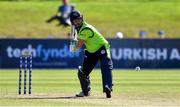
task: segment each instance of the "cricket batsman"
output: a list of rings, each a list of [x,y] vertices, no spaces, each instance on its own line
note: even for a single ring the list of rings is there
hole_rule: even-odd
[[[83,16],[79,11],[75,10],[70,14],[70,20],[73,27],[74,25],[74,30],[76,34],[71,34],[74,35],[78,34],[77,35],[76,39],[75,39],[71,42],[70,51],[74,52],[75,51],[82,47],[83,43],[85,45],[84,54],[84,58],[82,66],[79,66],[78,71],[78,76],[80,83],[82,91],[76,94],[77,97],[82,97],[89,96],[90,94],[91,87],[90,84],[90,77],[89,75],[99,60],[100,60],[101,66],[102,82],[103,88],[103,92],[106,93],[106,98],[111,98],[112,86],[112,72],[113,66],[112,61],[110,55],[110,46],[108,42],[94,27],[87,23],[83,20]]]

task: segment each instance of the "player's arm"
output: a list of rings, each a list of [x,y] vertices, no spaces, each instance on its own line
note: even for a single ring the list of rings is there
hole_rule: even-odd
[[[77,40],[79,41],[75,40],[74,39],[74,43],[71,43],[75,45],[71,45],[70,50],[72,52],[74,52],[80,49],[84,43],[85,41],[81,39]]]
[[[78,49],[82,47],[82,46],[85,42],[85,40],[79,39],[76,45],[77,50]]]
[[[77,50],[80,49],[87,39],[93,37],[94,35],[93,31],[89,28],[84,28],[81,32],[81,34],[79,36],[78,41],[77,41],[75,46],[72,50],[72,52]]]
[[[63,5],[59,6],[59,7],[56,14],[57,16],[61,16],[62,13]]]
[[[83,44],[84,44],[87,39],[93,37],[94,35],[93,31],[89,28],[84,28],[81,33],[77,43],[76,46],[77,48],[81,48]]]

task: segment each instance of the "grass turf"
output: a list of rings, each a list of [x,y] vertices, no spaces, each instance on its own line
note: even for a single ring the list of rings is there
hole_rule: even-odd
[[[85,1],[77,0],[71,0],[71,3],[75,5],[75,7],[81,11],[84,15],[85,20],[96,27],[105,37],[110,37],[110,38],[114,37],[115,33],[119,31],[123,32],[126,38],[138,38],[138,32],[142,30],[145,31],[148,38],[156,38],[158,37],[157,33],[160,29],[164,29],[166,33],[166,38],[179,38],[180,33],[179,26],[180,28],[180,23],[178,23],[180,16],[180,1],[176,0],[116,0],[95,0],[97,1],[89,0],[83,0]],[[59,1],[21,1],[17,2],[7,1],[1,1],[0,4],[0,37],[9,38],[46,38],[50,35],[54,35],[57,38],[66,38],[70,28],[56,27],[57,22],[53,22],[52,24],[46,24],[45,21],[52,15],[56,13],[58,5],[60,4]]]
[[[114,85],[113,90],[113,96],[111,99],[107,100],[103,94],[102,91],[101,79],[101,75],[100,70],[96,70],[91,73],[92,87],[92,96],[84,98],[75,98],[74,94],[80,90],[80,86],[77,77],[76,70],[33,70],[32,83],[32,95],[20,95],[22,96],[17,95],[18,89],[18,70],[0,70],[0,93],[1,91],[0,105],[3,106],[7,105],[10,106],[26,106],[24,105],[33,106],[39,106],[43,105],[50,106],[96,106],[120,106],[124,105],[130,106],[135,105],[133,106],[145,105],[164,106],[162,105],[177,106],[180,99],[180,70],[142,70],[138,72],[133,70],[113,70],[113,81]]]

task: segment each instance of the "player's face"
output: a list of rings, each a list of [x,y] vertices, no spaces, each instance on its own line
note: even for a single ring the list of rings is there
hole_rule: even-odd
[[[80,27],[82,23],[82,18],[78,18],[74,20],[73,19],[73,23],[76,28]]]

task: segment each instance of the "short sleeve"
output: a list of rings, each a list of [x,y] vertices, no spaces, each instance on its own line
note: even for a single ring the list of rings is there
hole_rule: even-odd
[[[79,38],[83,40],[87,40],[88,38],[92,38],[94,35],[93,31],[91,30],[93,29],[87,28],[83,28],[80,33]]]

